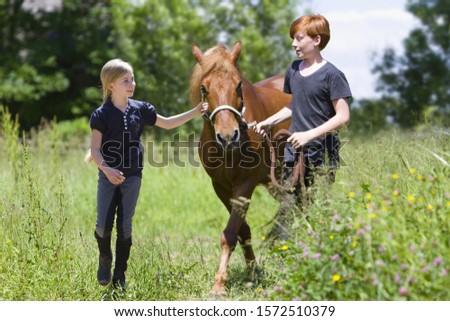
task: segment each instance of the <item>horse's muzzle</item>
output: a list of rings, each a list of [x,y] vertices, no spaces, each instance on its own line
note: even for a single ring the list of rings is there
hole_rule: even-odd
[[[225,150],[233,148],[239,147],[240,135],[239,129],[235,129],[232,135],[223,136],[221,133],[216,133],[216,139],[217,141]]]

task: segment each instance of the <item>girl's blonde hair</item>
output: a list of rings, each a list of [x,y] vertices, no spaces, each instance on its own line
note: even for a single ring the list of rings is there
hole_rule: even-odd
[[[109,89],[110,85],[116,80],[125,74],[129,72],[133,73],[132,66],[128,63],[118,58],[108,61],[103,67],[100,75],[102,86],[103,97],[103,101],[106,102],[111,96],[111,92]]]
[[[330,39],[330,28],[329,23],[326,18],[319,14],[309,15],[302,16],[297,19],[291,24],[290,31],[290,36],[293,40],[295,33],[305,33],[308,37],[314,38],[319,35],[321,39],[319,46],[320,50],[324,49],[328,43]]]

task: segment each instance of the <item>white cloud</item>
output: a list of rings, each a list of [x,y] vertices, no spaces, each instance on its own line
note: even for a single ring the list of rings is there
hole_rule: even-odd
[[[337,22],[341,22],[362,21],[375,20],[372,22],[377,22],[381,20],[404,21],[410,22],[412,18],[412,15],[404,10],[398,9],[376,9],[378,10],[362,11],[350,10],[348,11],[330,12],[326,14],[327,19],[332,18]]]

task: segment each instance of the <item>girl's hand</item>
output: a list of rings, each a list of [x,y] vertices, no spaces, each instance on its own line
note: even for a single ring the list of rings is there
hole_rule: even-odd
[[[194,108],[200,113],[198,114],[202,114],[206,112],[209,108],[209,104],[206,102],[201,102]]]
[[[102,167],[102,170],[103,172],[107,177],[110,182],[115,185],[119,185],[123,183],[125,179],[122,172],[116,169],[109,167]]]

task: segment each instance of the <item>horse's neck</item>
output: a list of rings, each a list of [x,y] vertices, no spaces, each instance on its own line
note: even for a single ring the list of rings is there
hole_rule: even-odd
[[[245,87],[247,89],[244,93],[244,103],[246,107],[244,116],[247,122],[255,121],[259,122],[265,119],[271,115],[271,112],[267,108],[266,100],[271,98],[269,97],[265,97],[264,90],[253,85],[250,84]]]

